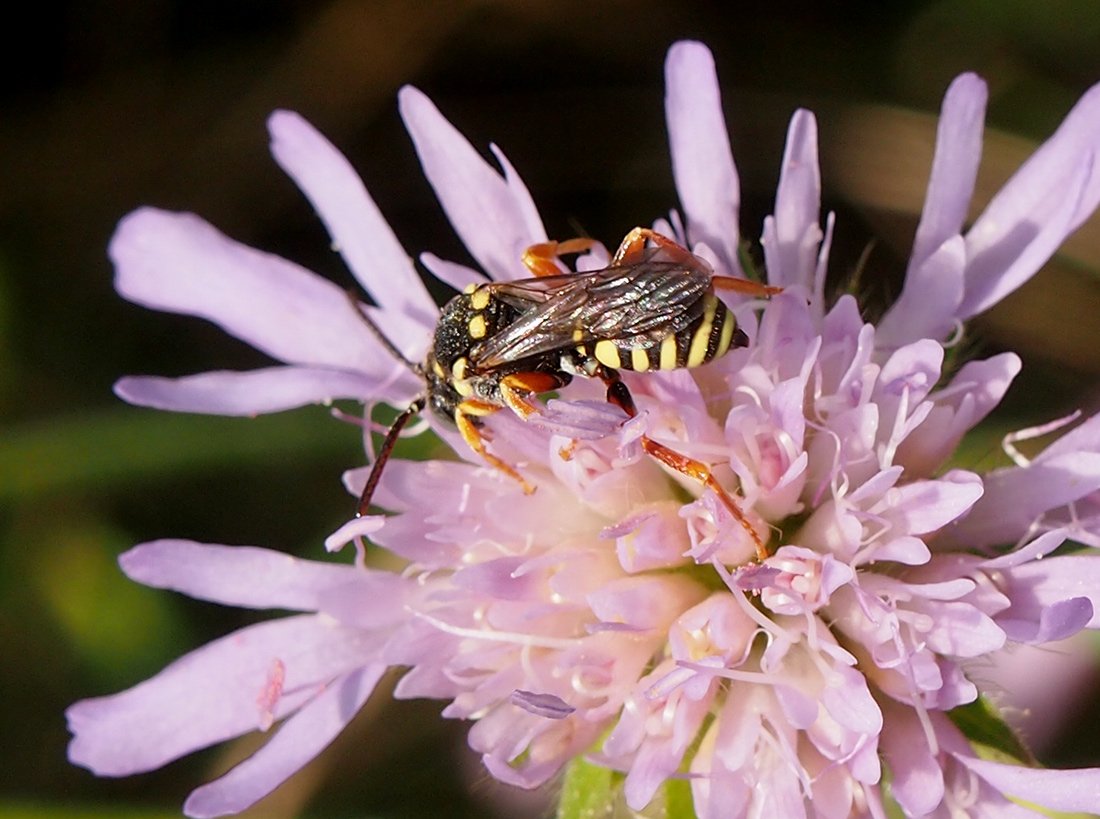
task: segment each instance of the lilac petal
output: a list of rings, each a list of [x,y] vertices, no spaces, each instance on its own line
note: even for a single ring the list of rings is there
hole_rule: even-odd
[[[1068,454],[1076,452],[1100,452],[1100,413],[1092,416],[1082,423],[1062,436],[1043,451],[1035,460],[1042,461],[1058,455]]]
[[[961,232],[972,197],[982,150],[983,125],[987,96],[986,84],[975,74],[965,73],[955,79],[946,92],[939,121],[933,163],[920,222],[915,235],[906,281],[906,290],[927,295],[934,293],[933,282],[922,278],[920,270],[928,258],[942,249],[946,243]]]
[[[981,480],[978,476],[960,471],[953,471],[940,480],[917,481],[895,488],[886,496],[891,508],[883,513],[898,526],[898,534],[920,535],[932,532],[950,523],[971,508],[982,495],[983,489]]]
[[[1045,609],[1063,602],[1079,598],[1090,600],[1094,611],[1087,625],[1091,628],[1100,628],[1100,555],[1090,554],[1049,557],[1007,570],[1005,574],[1010,586],[1006,591],[1012,602],[1011,607],[999,616],[1008,619],[1040,622]],[[1073,614],[1068,610],[1064,614]]]
[[[999,557],[981,562],[982,569],[989,571],[997,571],[1011,568],[1038,560],[1053,551],[1065,542],[1068,532],[1063,529],[1049,531],[1036,538],[1024,547],[1011,551]]]
[[[889,728],[881,736],[883,756],[889,767],[893,777],[892,792],[909,816],[928,816],[941,803],[944,793],[943,770],[929,746],[923,730],[915,714],[910,708],[891,701],[886,707],[886,723]]]
[[[1055,770],[1031,768],[985,760],[956,754],[956,759],[992,786],[1006,795],[1058,811],[1095,811],[1100,802],[1100,768],[1091,768],[1071,770]]]
[[[827,684],[821,692],[821,703],[831,716],[842,726],[852,731],[866,735],[877,735],[882,727],[882,714],[878,705],[870,694],[865,677],[855,669],[836,664],[828,673],[826,680]]]
[[[700,42],[682,41],[671,46],[666,62],[666,89],[665,110],[676,189],[688,223],[688,232],[691,242],[704,242],[719,256],[724,269],[719,272],[729,275],[743,275],[737,256],[739,237],[739,181],[731,150],[720,99],[720,93],[713,58],[709,50]]]
[[[200,819],[238,813],[270,793],[330,744],[356,714],[372,692],[387,667],[379,662],[351,673],[333,684],[282,726],[276,734],[257,752],[222,777],[193,791],[183,807],[186,815]]]
[[[1001,617],[997,618],[997,625],[1003,629],[1008,639],[1021,643],[1034,644],[1042,644],[1067,639],[1088,626],[1094,615],[1093,604],[1088,598],[1078,597],[1065,600],[1059,600],[1040,610],[1038,622]]]
[[[789,125],[776,198],[774,220],[774,242],[765,245],[769,283],[784,286],[802,285],[808,288],[812,286],[818,249],[823,234],[819,225],[821,186],[817,147],[817,131],[816,120],[811,112],[800,109],[793,116]]]
[[[406,85],[399,93],[399,106],[402,117],[413,141],[425,173],[452,225],[473,256],[491,277],[498,280],[516,279],[526,274],[520,261],[523,251],[533,244],[546,241],[546,235],[529,194],[507,164],[504,177],[486,162],[470,144],[442,115],[430,100],[419,90]]]
[[[278,720],[299,707],[335,677],[371,661],[378,651],[375,641],[359,629],[344,628],[325,616],[299,615],[257,624],[228,635],[182,657],[145,682],[118,694],[80,701],[67,709],[68,724],[74,736],[69,747],[69,760],[102,776],[122,776],[153,769],[191,752],[258,728],[267,714]],[[281,662],[286,674],[281,700],[271,708],[259,702],[274,662]]]
[[[310,404],[327,404],[334,400],[348,398],[363,401],[371,398],[384,399],[397,403],[410,400],[419,387],[402,365],[394,364],[392,383],[364,373],[308,367],[282,366],[242,372],[213,371],[175,379],[156,376],[134,376],[121,378],[113,387],[117,396],[134,405],[181,412],[247,417],[286,410]]]
[[[1096,152],[1100,144],[1100,89],[1099,85],[1093,87],[1079,100],[1058,129],[1010,179],[975,222],[966,236],[968,260],[966,295],[959,309],[959,318],[965,319],[987,309],[1029,279],[1060,245],[1094,210],[1100,200],[1100,174],[1096,166]]]
[[[953,453],[964,434],[979,423],[1000,401],[1021,368],[1020,358],[1012,353],[1004,353],[983,361],[971,361],[964,365],[948,385],[930,396],[935,406],[925,421],[908,435],[898,448],[897,461],[903,464],[915,474],[930,474]]]
[[[331,553],[339,551],[346,545],[359,538],[368,538],[383,527],[387,519],[385,515],[364,515],[352,519],[344,523],[334,532],[324,539],[325,550]]]
[[[876,330],[876,341],[885,348],[900,346],[922,338],[943,338],[952,329],[964,291],[964,279],[966,252],[964,240],[958,235],[947,240],[917,267],[911,267],[901,294],[882,319]]]
[[[984,477],[985,495],[950,533],[949,542],[978,547],[994,544],[1013,542],[1022,537],[1043,514],[1072,502],[1100,489],[1100,453],[1076,452],[1035,461],[1026,467],[1012,467],[994,471]]]
[[[379,306],[389,312],[406,316],[422,329],[436,324],[437,308],[407,255],[347,159],[300,115],[289,111],[276,111],[268,119],[272,154],[308,198],[327,228],[334,245],[353,273]]]
[[[257,609],[274,608],[305,611],[324,611],[329,596],[336,590],[352,585],[362,597],[363,604],[375,611],[374,623],[382,624],[393,607],[400,607],[400,578],[396,575],[338,564],[301,560],[279,552],[255,547],[210,545],[183,540],[158,540],[137,546],[120,556],[119,563],[128,577],[147,586],[174,590],[195,598],[224,604]]]
[[[150,308],[208,318],[230,333],[282,361],[364,372],[380,380],[392,369],[392,361],[352,305],[347,294],[337,286],[288,261],[234,242],[195,215],[174,213],[145,208],[129,214],[120,223],[110,243],[109,253],[116,267],[116,288],[125,298]]]
[[[425,252],[420,255],[420,261],[437,279],[457,291],[464,291],[468,286],[485,284],[488,280],[482,274],[471,268],[457,263],[444,260],[430,253]]]
[[[546,693],[535,693],[517,689],[512,694],[509,699],[511,703],[534,715],[556,720],[566,718],[576,710],[559,697],[555,695]]]
[[[559,399],[550,399],[545,408],[527,420],[527,421],[556,435],[583,440],[599,440],[620,431],[628,417],[623,410],[607,401],[594,401],[582,400],[566,401]]]

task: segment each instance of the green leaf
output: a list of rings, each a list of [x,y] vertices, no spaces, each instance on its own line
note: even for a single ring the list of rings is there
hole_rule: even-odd
[[[996,708],[984,696],[969,704],[957,707],[949,712],[948,716],[970,741],[1008,759],[1030,765],[1035,764],[1033,758],[1011,728],[1000,715]]]
[[[563,783],[556,819],[612,819],[621,788],[621,777],[609,769],[589,763],[581,757],[576,757],[567,767]]]

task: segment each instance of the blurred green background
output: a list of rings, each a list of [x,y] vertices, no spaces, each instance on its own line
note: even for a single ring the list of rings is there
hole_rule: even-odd
[[[819,113],[826,206],[838,212],[833,271],[845,276],[866,256],[861,281],[871,297],[883,301],[895,292],[927,180],[936,112],[947,82],[961,70],[975,69],[990,82],[990,115],[980,194],[990,195],[1100,75],[1100,19],[1095,2],[1043,2],[758,3],[733,11],[718,3],[426,0],[422,2],[83,2],[21,6],[27,21],[5,24],[0,93],[0,727],[5,757],[0,816],[174,816],[189,790],[253,748],[254,738],[188,758],[155,773],[120,781],[100,780],[66,763],[63,708],[75,699],[127,688],[186,650],[260,617],[137,587],[118,572],[115,556],[134,543],[162,536],[262,545],[319,558],[322,539],[352,511],[338,475],[363,460],[356,431],[317,408],[249,421],[179,416],[127,407],[111,395],[111,382],[127,373],[178,374],[265,364],[263,356],[201,321],[146,312],[115,296],[104,248],[119,217],[142,203],[198,212],[238,240],[291,257],[347,286],[352,283],[307,204],[269,158],[264,118],[276,106],[299,110],[349,156],[408,250],[467,260],[423,179],[396,112],[395,93],[404,82],[419,85],[480,150],[495,140],[524,177],[553,237],[592,234],[609,244],[676,205],[663,122],[662,60],[671,41],[702,38],[715,53],[744,194],[743,232],[753,239],[770,207],[787,118],[800,105]],[[268,817],[544,815],[545,799],[495,788],[465,747],[462,726],[438,719],[439,702],[390,704],[383,690],[337,744],[250,815]],[[1023,354],[1026,368],[1005,406],[965,452],[970,463],[996,464],[999,435],[1078,407],[1097,410],[1100,219],[1091,220],[1038,278],[977,323],[986,353],[1006,346]],[[1096,703],[1076,700],[1066,726],[1038,751],[1049,764],[1100,765]]]

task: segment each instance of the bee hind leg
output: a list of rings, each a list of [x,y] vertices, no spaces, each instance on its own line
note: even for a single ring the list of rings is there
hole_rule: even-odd
[[[560,256],[575,253],[581,253],[590,249],[596,244],[595,240],[587,238],[576,238],[564,241],[549,241],[532,245],[525,250],[522,256],[522,262],[535,277],[541,277],[562,275],[563,271],[556,261]]]
[[[761,561],[770,556],[759,534],[748,519],[735,499],[716,479],[708,466],[646,436],[641,437],[642,448],[647,454],[666,466],[701,483],[713,492],[749,536],[752,541],[757,557]],[[636,416],[637,410],[629,390],[614,371],[609,371],[602,374],[607,387],[607,401],[620,407],[631,417]]]

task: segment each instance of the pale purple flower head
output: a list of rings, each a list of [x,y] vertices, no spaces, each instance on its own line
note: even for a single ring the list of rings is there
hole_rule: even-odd
[[[1019,644],[1042,645],[1100,625],[1100,557],[1088,551],[1049,555],[1069,540],[1100,547],[1100,417],[1088,418],[1031,461],[984,475],[943,466],[960,440],[997,405],[1021,366],[1011,352],[946,370],[945,346],[961,324],[1025,282],[1100,202],[1100,87],[1092,89],[968,228],[964,223],[980,155],[986,85],[972,74],[952,82],[944,102],[930,182],[901,296],[877,326],[865,322],[855,297],[826,301],[824,283],[835,220],[821,216],[815,118],[803,109],[792,117],[775,203],[761,233],[767,279],[786,290],[766,304],[728,299],[753,343],[699,369],[624,374],[641,413],[629,422],[602,403],[603,385],[580,379],[530,423],[502,411],[489,419],[493,451],[539,487],[530,495],[477,457],[444,427],[457,460],[389,463],[375,500],[394,514],[351,521],[328,541],[333,549],[364,536],[408,562],[403,573],[302,561],[261,549],[163,541],[139,545],[120,559],[125,573],[140,582],[231,605],[301,612],[247,628],[191,653],[131,690],[72,706],[70,759],[102,775],[120,776],[154,768],[196,749],[254,730],[273,732],[261,751],[188,799],[189,816],[238,812],[267,794],[333,740],[391,666],[405,669],[394,695],[448,700],[444,715],[471,721],[469,741],[493,776],[521,787],[538,787],[578,758],[623,772],[620,799],[642,810],[673,781],[688,782],[698,817],[886,816],[892,803],[906,816],[1033,816],[1013,798],[1060,810],[1088,810],[1100,803],[1100,770],[1054,771],[983,759],[949,713],[981,696],[972,669]],[[131,402],[173,410],[248,415],[338,399],[405,405],[423,385],[375,339],[341,289],[288,261],[239,245],[192,215],[142,209],[123,220],[111,244],[120,294],[153,308],[204,316],[278,360],[265,370],[120,380],[117,392]],[[422,361],[439,314],[410,261],[345,159],[299,116],[279,111],[270,120],[274,156],[311,200],[347,265],[376,304],[369,313],[408,358]],[[454,287],[524,276],[521,253],[547,237],[527,189],[495,145],[499,169],[486,163],[420,92],[406,87],[399,104],[428,179],[481,271],[425,254],[419,259],[432,274]],[[699,43],[679,43],[668,56],[666,108],[680,212],[654,225],[726,275],[741,275],[738,183],[710,53]],[[770,558],[755,560],[752,539],[708,490],[657,465],[637,444],[645,435],[710,466],[769,544]],[[607,264],[601,245],[578,259],[577,270]],[[358,491],[366,477],[360,469],[347,482]]]

